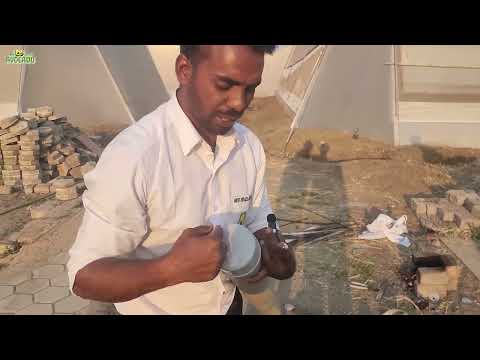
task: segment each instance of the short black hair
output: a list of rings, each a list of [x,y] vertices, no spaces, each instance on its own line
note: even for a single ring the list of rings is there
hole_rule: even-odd
[[[193,55],[199,50],[200,45],[180,45],[180,53],[184,55],[189,59],[192,59]],[[264,54],[266,53],[271,55],[276,49],[276,45],[247,45],[256,51]]]

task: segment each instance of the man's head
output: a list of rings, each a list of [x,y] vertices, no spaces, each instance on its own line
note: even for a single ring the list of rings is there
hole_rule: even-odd
[[[256,87],[261,84],[265,53],[272,54],[276,46],[266,45],[183,45],[176,62],[176,72],[182,93],[185,110],[197,127],[211,135],[222,135],[228,132],[250,104],[254,96]]]

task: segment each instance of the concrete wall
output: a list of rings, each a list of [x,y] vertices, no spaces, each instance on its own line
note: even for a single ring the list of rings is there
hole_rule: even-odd
[[[349,131],[353,132],[358,127],[360,135],[390,143],[394,143],[394,84],[393,67],[384,65],[393,61],[392,46],[373,46],[329,45],[327,49],[319,69],[310,94],[307,93],[304,111],[299,117],[297,126],[303,128],[323,128]]]
[[[404,64],[430,65],[437,66],[455,66],[476,67],[480,67],[480,46],[476,45],[401,45],[401,63]]]
[[[401,100],[408,101],[449,101],[453,102],[470,101],[480,101],[480,69],[466,69],[460,67],[480,67],[480,46],[464,46],[460,45],[448,46],[437,45],[431,46],[424,45],[410,46],[400,46],[401,82]],[[459,67],[461,68],[444,68],[446,67]]]
[[[6,64],[5,57],[17,48],[21,46],[17,45],[1,45],[0,48],[0,117],[6,117],[16,113],[17,111],[17,104],[19,92],[20,76],[21,66],[19,65]]]
[[[399,145],[404,145],[421,144],[433,146],[442,146],[480,148],[480,140],[478,134],[480,134],[480,123],[447,123],[437,122],[423,123],[403,122],[399,124]]]
[[[158,71],[170,95],[174,93],[178,86],[178,82],[176,78],[175,69],[175,60],[179,53],[179,45],[148,45],[149,49]],[[284,66],[290,53],[291,46],[282,46],[271,56],[266,54],[265,61],[265,66],[261,85],[257,88],[256,97],[274,96]]]
[[[152,59],[147,47],[134,45],[132,46],[98,46],[99,49],[121,93],[135,120],[139,120],[140,118],[156,109],[161,104],[169,99],[169,95]]]
[[[25,76],[22,98],[23,112],[26,108],[46,105],[50,105],[54,107],[56,113],[65,114],[73,125],[81,128],[89,132],[119,130],[131,124],[132,120],[125,103],[102,57],[100,52],[96,46],[65,45],[59,46],[41,45],[27,46],[28,52],[33,52],[36,57],[36,64],[28,67]]]

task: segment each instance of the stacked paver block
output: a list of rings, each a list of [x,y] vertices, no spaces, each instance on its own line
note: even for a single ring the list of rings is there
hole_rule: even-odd
[[[36,108],[30,108],[24,113],[0,120],[0,145],[1,149],[0,156],[1,173],[0,182],[0,194],[9,194],[18,189],[22,189],[27,194],[35,193],[44,194],[51,192],[50,180],[59,176],[80,179],[95,167],[96,163],[91,161],[85,161],[76,150],[74,144],[65,140],[64,134],[72,128],[65,116],[54,114],[54,109],[48,105]],[[75,198],[78,194],[72,185],[61,190],[56,197],[63,200]]]
[[[0,120],[0,147],[2,155],[2,184],[3,182],[1,193],[11,193],[14,189],[19,187],[22,185],[21,180],[21,174],[19,166],[19,148],[18,144],[19,136],[23,134],[29,130],[29,126],[28,122],[21,119],[17,116],[14,116],[6,118]]]
[[[56,194],[56,198],[63,201],[72,200],[79,196],[78,191],[77,185],[74,178],[70,176],[66,176],[64,177],[58,177],[52,184],[52,189]]]
[[[480,227],[480,197],[475,191],[471,190],[451,190],[447,192],[447,197],[450,201],[458,206],[458,209],[455,214],[454,220],[457,226],[461,229],[466,229],[472,226],[475,227]]]
[[[467,229],[471,227],[480,227],[480,197],[474,190],[449,190],[446,194],[446,198],[413,198],[410,202],[411,207],[415,212],[418,217],[422,220],[428,219],[435,224],[444,224],[453,223],[460,229]]]

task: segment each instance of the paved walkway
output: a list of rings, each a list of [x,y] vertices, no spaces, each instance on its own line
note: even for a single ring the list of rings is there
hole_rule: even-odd
[[[68,275],[65,264],[68,262],[68,253],[61,253],[49,259],[48,263],[34,270],[0,277],[0,315],[10,314],[23,315],[107,315],[115,313],[114,308],[111,304],[106,304],[91,302],[83,299],[73,294],[69,289]]]

